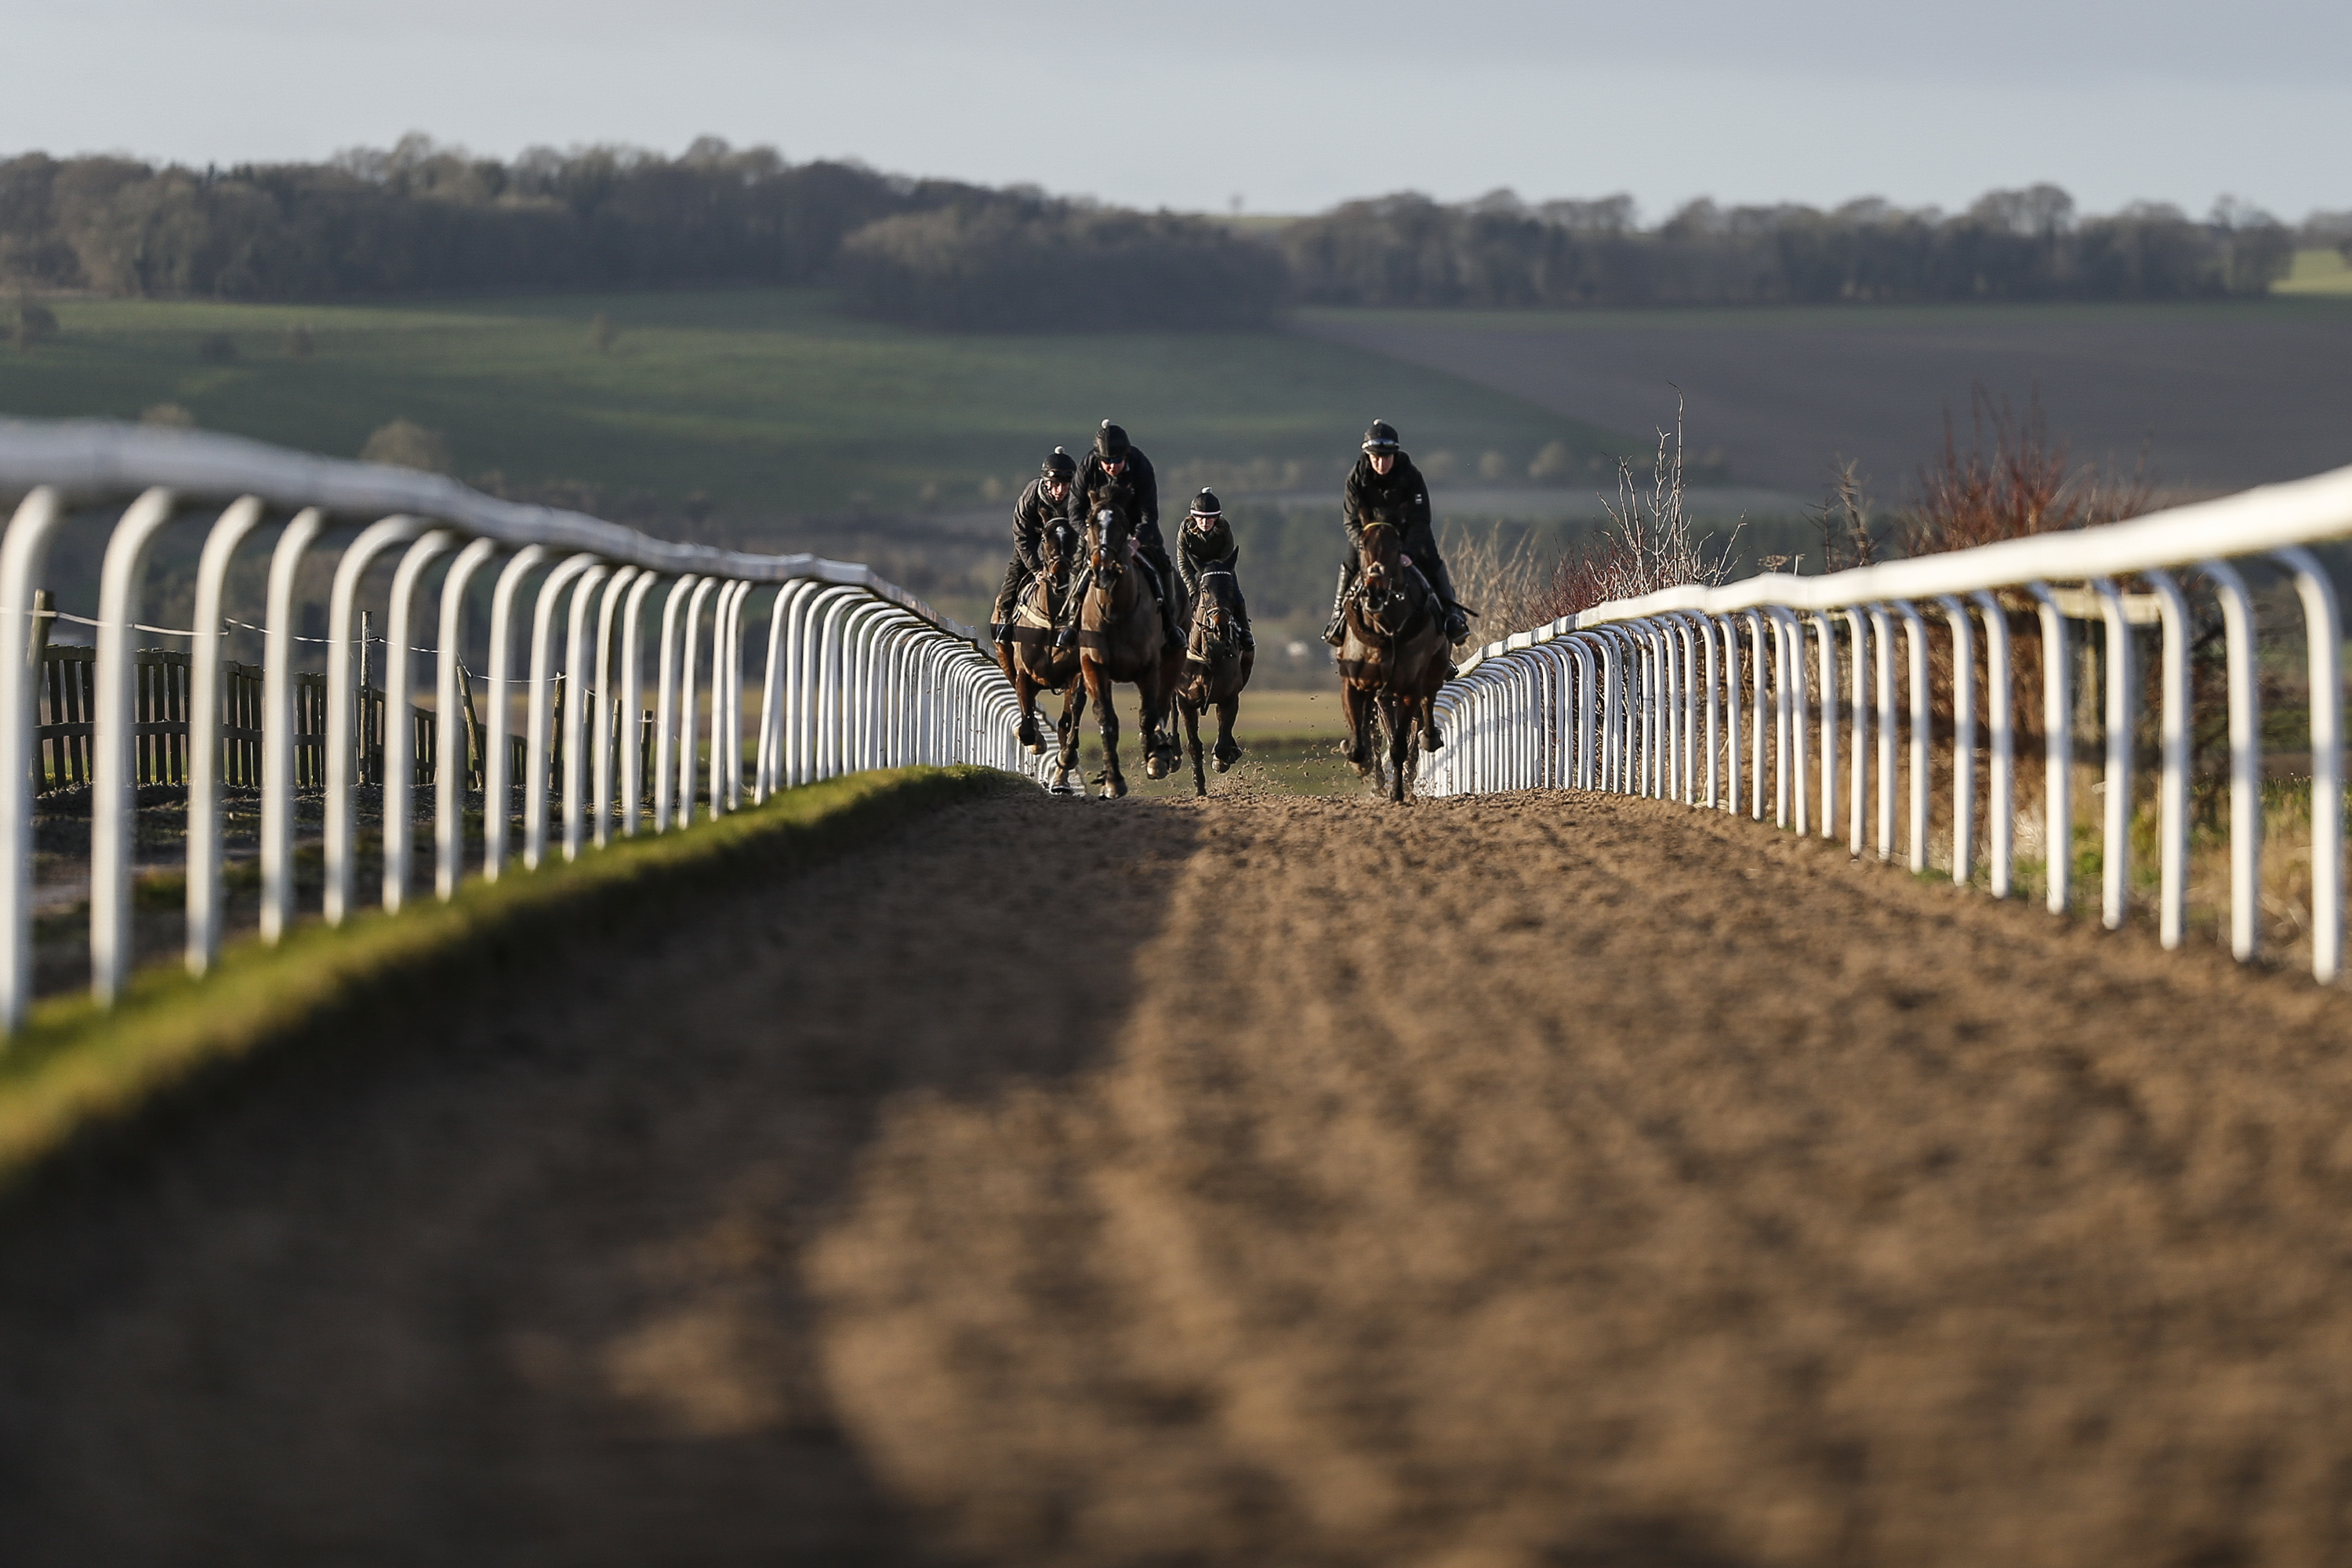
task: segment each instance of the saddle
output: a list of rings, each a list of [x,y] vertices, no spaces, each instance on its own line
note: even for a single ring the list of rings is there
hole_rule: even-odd
[[[1127,559],[1129,565],[1139,569],[1163,604],[1171,602],[1167,586],[1150,559],[1130,543]],[[1094,584],[1091,566],[1081,569],[1073,584],[1068,602],[1073,605],[1082,602]]]

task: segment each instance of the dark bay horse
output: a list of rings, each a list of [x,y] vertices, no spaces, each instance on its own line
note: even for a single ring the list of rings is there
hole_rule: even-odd
[[[1345,640],[1338,657],[1351,740],[1345,755],[1361,774],[1377,771],[1392,801],[1406,799],[1412,770],[1412,739],[1417,729],[1423,749],[1434,752],[1443,743],[1435,721],[1433,699],[1453,670],[1436,595],[1418,570],[1403,557],[1397,526],[1376,517],[1363,525],[1358,587],[1348,605]]]
[[[1076,529],[1066,522],[1055,522],[1045,530],[1042,545],[1045,568],[1017,600],[1010,642],[996,646],[1000,667],[1015,689],[1021,715],[1017,739],[1034,755],[1045,750],[1034,710],[1034,697],[1040,689],[1066,693],[1057,725],[1057,738],[1066,742],[1074,732],[1086,700],[1077,647],[1056,648],[1055,630],[1066,609],[1079,545]],[[1050,787],[1057,794],[1071,793],[1071,764],[1063,761]]]
[[[1242,753],[1232,734],[1240,696],[1253,670],[1255,652],[1242,639],[1244,609],[1234,571],[1219,565],[1202,570],[1191,633],[1174,694],[1183,720],[1186,744],[1198,796],[1206,795],[1199,723],[1202,709],[1214,706],[1219,719],[1214,760],[1217,771],[1223,773]]]
[[[1111,689],[1116,681],[1134,684],[1139,698],[1141,742],[1148,778],[1164,778],[1173,770],[1180,753],[1167,728],[1171,700],[1183,650],[1166,647],[1159,594],[1174,591],[1137,558],[1132,542],[1137,520],[1132,489],[1120,482],[1090,490],[1085,537],[1087,564],[1079,612],[1077,643],[1086,697],[1097,705],[1105,757],[1099,786],[1106,799],[1124,795],[1128,789],[1118,757],[1118,726]],[[1066,770],[1076,766],[1078,743],[1074,721],[1063,737],[1059,762]]]

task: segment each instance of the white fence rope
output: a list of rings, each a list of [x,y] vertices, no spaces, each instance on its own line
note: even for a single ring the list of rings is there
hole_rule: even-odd
[[[213,515],[198,568],[189,710],[186,963],[200,974],[216,962],[223,926],[220,726],[225,584],[239,547],[273,518],[285,520],[270,554],[264,638],[261,931],[274,942],[293,919],[293,663],[299,568],[338,524],[365,524],[341,549],[329,601],[324,917],[340,922],[354,903],[357,602],[371,564],[394,567],[383,637],[394,647],[415,646],[425,574],[446,561],[431,655],[437,659],[436,895],[452,897],[464,870],[465,705],[459,682],[468,582],[488,570],[493,580],[488,692],[524,688],[528,736],[521,780],[509,780],[508,703],[492,700],[484,717],[485,876],[496,878],[508,857],[509,813],[497,805],[521,786],[523,864],[535,868],[547,852],[553,808],[566,859],[619,836],[687,828],[701,798],[713,817],[787,787],[866,768],[973,763],[1024,773],[1013,694],[975,634],[864,567],[802,554],[770,557],[667,542],[577,513],[500,501],[438,476],[297,454],[234,437],[92,422],[0,422],[0,490],[24,497],[0,540],[0,628],[20,652],[0,661],[0,815],[10,826],[0,853],[0,1031],[16,1028],[31,1002],[34,776],[38,672],[32,658],[35,599],[54,542],[79,513],[113,513],[100,577],[92,742],[90,931],[92,991],[110,1002],[130,973],[134,788],[134,636],[152,545],[176,519]],[[397,908],[408,893],[413,783],[406,722],[385,724],[383,907]],[[660,591],[654,780],[643,779],[638,737],[646,611]],[[756,592],[765,592],[766,642],[749,787],[745,786],[743,662]],[[593,727],[579,700],[564,703],[562,779],[550,780],[551,694],[560,671],[598,694]],[[406,712],[409,661],[387,665],[387,714]],[[528,674],[509,674],[527,589]],[[698,777],[702,691],[711,698],[707,784]],[[612,723],[614,683],[625,724]]]
[[[2352,467],[2104,527],[2021,539],[1809,578],[1774,573],[1715,588],[1685,586],[1601,605],[1478,650],[1437,699],[1453,744],[1426,762],[1421,786],[1433,795],[1560,786],[1632,794],[1766,818],[1800,832],[1837,838],[1841,740],[1846,747],[1844,834],[1852,854],[1896,855],[1897,772],[1908,773],[1905,844],[1913,870],[1928,868],[1932,730],[1940,680],[1952,756],[1950,871],[1963,884],[1981,862],[1994,897],[2009,896],[2015,874],[2017,837],[2008,607],[2033,613],[2042,653],[2047,907],[2069,909],[2074,709],[2070,639],[2095,629],[2104,653],[2101,912],[2112,930],[2129,914],[2135,724],[2145,710],[2139,673],[2147,641],[2158,656],[2157,915],[2164,945],[2179,947],[2186,927],[2190,767],[2189,595],[2208,595],[2221,614],[2228,718],[2231,949],[2242,961],[2256,954],[2260,926],[2263,769],[2255,606],[2241,566],[2251,563],[2284,574],[2302,616],[2309,691],[2313,973],[2323,983],[2337,978],[2344,945],[2342,626],[2335,589],[2307,546],[2352,537]],[[1939,677],[1929,655],[1930,620],[1942,622],[1951,658]],[[1981,733],[1974,701],[1981,622],[1988,707]],[[1975,774],[1981,761],[1990,785],[1984,812],[1975,808]],[[1907,731],[1907,762],[1898,766],[1897,730]]]

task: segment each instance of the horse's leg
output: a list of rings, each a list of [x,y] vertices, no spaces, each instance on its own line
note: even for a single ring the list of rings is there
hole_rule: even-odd
[[[1174,772],[1182,755],[1174,712],[1179,669],[1177,654],[1147,662],[1137,682],[1143,729],[1140,743],[1147,756],[1147,776],[1162,779]]]
[[[1102,794],[1107,798],[1122,797],[1128,791],[1118,758],[1118,725],[1114,699],[1115,689],[1105,666],[1090,658],[1082,667],[1090,699],[1097,705],[1099,731],[1105,753],[1105,767],[1100,780]]]
[[[1177,700],[1183,720],[1186,751],[1189,756],[1196,788],[1196,796],[1205,796],[1206,792],[1202,747],[1199,733],[1199,706],[1195,701],[1180,695]]]
[[[1018,740],[1031,755],[1040,754],[1045,750],[1036,721],[1034,700],[1037,689],[1025,667],[1011,657],[1008,646],[1000,644],[1000,651],[1005,655],[1002,662],[1009,668],[1020,710]]]
[[[1079,763],[1079,727],[1086,701],[1086,689],[1083,680],[1074,677],[1069,682],[1057,728],[1059,745],[1055,787],[1058,790],[1068,788]]]
[[[1218,720],[1218,736],[1214,752],[1216,767],[1223,773],[1242,755],[1242,750],[1233,737],[1233,729],[1236,721],[1239,703],[1239,693],[1223,696],[1217,703]]]
[[[1389,731],[1391,799],[1401,803],[1405,797],[1404,760],[1411,739],[1409,699],[1391,692],[1386,699],[1386,714]]]
[[[1370,697],[1365,689],[1352,685],[1342,685],[1343,708],[1348,723],[1349,741],[1343,756],[1361,773],[1369,771],[1370,759],[1369,727],[1370,713]]]

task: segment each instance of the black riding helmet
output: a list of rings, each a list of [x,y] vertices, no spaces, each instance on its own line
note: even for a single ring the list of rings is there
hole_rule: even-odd
[[[1046,479],[1073,480],[1077,470],[1077,462],[1058,445],[1040,464],[1040,476]]]
[[[1213,518],[1222,516],[1222,505],[1213,489],[1204,487],[1197,494],[1191,508],[1190,515],[1196,518]]]
[[[1128,456],[1130,445],[1128,436],[1122,427],[1106,419],[1101,422],[1095,442],[1096,452],[1106,463],[1121,461]]]
[[[1399,437],[1394,427],[1383,420],[1375,419],[1367,431],[1362,445],[1362,450],[1370,454],[1394,453],[1399,447]]]

